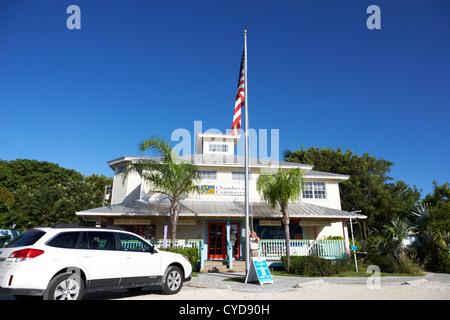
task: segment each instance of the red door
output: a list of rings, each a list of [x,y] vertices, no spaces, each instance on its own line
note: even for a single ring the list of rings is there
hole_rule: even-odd
[[[226,223],[209,223],[208,227],[209,233],[208,243],[209,251],[209,259],[224,259],[226,256],[226,249],[225,245],[226,239]]]
[[[226,228],[226,223],[222,222],[209,222],[208,225],[208,259],[227,259],[227,247],[226,243],[227,239]],[[233,251],[235,259],[239,259],[239,232],[238,223],[231,223],[231,228],[236,236],[236,239]]]

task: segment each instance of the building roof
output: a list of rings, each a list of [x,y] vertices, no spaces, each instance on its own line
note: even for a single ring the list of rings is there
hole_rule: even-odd
[[[249,167],[272,168],[276,168],[280,167],[285,168],[301,168],[307,178],[330,179],[336,179],[340,182],[347,180],[351,176],[341,174],[331,173],[313,170],[313,165],[290,162],[256,158],[249,158]],[[198,166],[219,166],[240,167],[244,167],[244,156],[229,155],[195,154],[197,155],[179,156],[180,160],[185,161],[191,161]],[[125,156],[107,162],[108,164],[113,170],[117,166],[129,162],[136,162],[140,160],[154,160],[156,161],[160,159],[159,157],[149,156]]]
[[[195,165],[204,166],[210,165],[215,166],[244,166],[244,156],[229,155],[199,154],[179,156],[179,161],[192,161]],[[299,167],[310,170],[314,167],[312,165],[290,162],[281,161],[249,157],[249,167],[266,167],[271,166],[275,168],[279,166],[286,167]],[[118,165],[128,162],[136,162],[140,160],[159,160],[161,157],[147,156],[124,156],[107,162],[110,167],[113,168]]]
[[[150,201],[138,200],[77,212],[76,214],[82,216],[108,216],[112,217],[125,216],[129,217],[156,216],[169,216],[170,201],[166,199],[155,199]],[[191,200],[181,200],[181,206],[180,217],[231,217],[240,218],[245,216],[245,205],[244,201],[218,201],[193,199]],[[349,212],[344,211],[303,202],[294,203],[289,205],[289,214],[291,218],[347,219],[351,216]],[[278,208],[272,208],[267,204],[260,202],[250,202],[250,213],[255,217],[261,217],[266,218],[273,217],[277,218],[283,216]],[[366,219],[365,215],[352,213],[352,218]]]

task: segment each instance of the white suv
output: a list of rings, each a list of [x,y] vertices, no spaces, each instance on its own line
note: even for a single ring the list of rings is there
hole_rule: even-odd
[[[18,298],[29,296],[41,296],[46,300],[80,300],[86,292],[116,289],[138,290],[145,286],[159,285],[165,294],[174,294],[180,291],[184,281],[190,281],[192,268],[187,257],[182,255],[158,250],[151,244],[133,233],[114,227],[101,228],[83,227],[65,224],[57,224],[52,227],[39,227],[26,231],[3,248],[0,248],[0,293],[13,294]]]

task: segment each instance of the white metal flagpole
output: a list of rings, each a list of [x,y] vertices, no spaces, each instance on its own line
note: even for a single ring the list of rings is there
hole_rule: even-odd
[[[245,238],[246,250],[246,255],[245,253],[246,261],[246,271],[245,284],[247,280],[250,268],[250,251],[249,238],[250,234],[249,221],[249,198],[248,167],[249,158],[248,145],[248,99],[247,72],[247,30],[244,30],[244,96],[245,118],[245,129],[244,133],[245,143],[245,232],[246,240]]]

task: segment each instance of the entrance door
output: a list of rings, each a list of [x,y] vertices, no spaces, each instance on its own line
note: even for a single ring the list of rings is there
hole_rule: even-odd
[[[209,222],[208,225],[208,259],[227,259],[227,245],[226,222]],[[239,249],[240,245],[239,242],[240,238],[239,233],[239,223],[231,223],[231,229],[236,236],[236,239],[233,250],[235,259],[239,259]]]
[[[208,240],[209,254],[209,259],[222,259],[226,258],[226,248],[225,244],[226,240],[226,223],[208,223],[208,232],[209,236]]]

